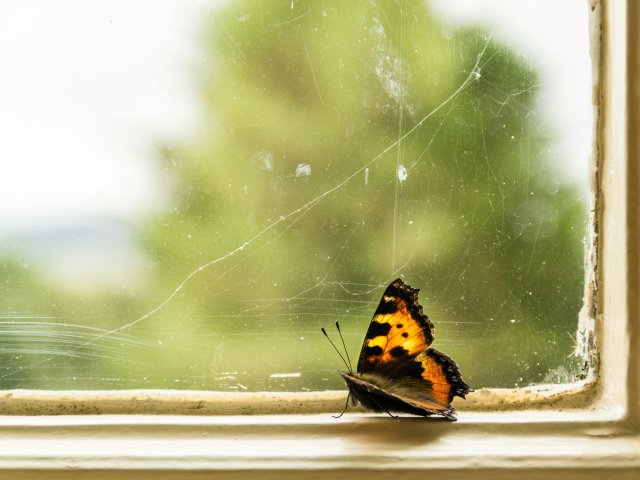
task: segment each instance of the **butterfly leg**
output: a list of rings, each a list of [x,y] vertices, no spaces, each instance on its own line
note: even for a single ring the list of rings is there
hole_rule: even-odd
[[[351,396],[351,394],[349,391],[345,405],[342,412],[338,415],[337,416],[333,415],[331,416],[334,418],[341,418],[346,411],[348,407]]]
[[[399,418],[399,415],[394,415],[385,408],[378,402],[373,399],[372,399],[377,406],[386,413],[392,418]]]

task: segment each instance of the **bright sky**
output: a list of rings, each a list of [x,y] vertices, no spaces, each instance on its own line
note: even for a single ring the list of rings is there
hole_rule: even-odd
[[[102,217],[132,220],[162,202],[161,180],[153,164],[154,140],[177,138],[194,126],[197,109],[190,72],[197,59],[195,34],[197,3],[178,0],[144,1],[111,0],[104,2],[31,0],[0,2],[0,60],[2,67],[0,78],[0,230],[28,230],[37,225],[48,227]]]
[[[36,226],[54,227],[85,219],[110,218],[132,221],[163,204],[162,178],[154,167],[155,139],[178,139],[196,125],[198,113],[193,72],[199,61],[196,38],[197,14],[206,4],[192,0],[86,2],[82,0],[32,1],[11,0],[0,2],[0,146],[0,236],[3,232],[28,232]],[[493,31],[493,39],[518,47],[543,74],[542,107],[549,112],[549,120],[570,134],[556,148],[557,157],[571,176],[586,184],[587,160],[590,148],[591,120],[589,86],[574,80],[590,74],[589,58],[575,54],[587,40],[587,1],[568,0],[538,0],[531,2],[507,0],[436,0],[434,5],[441,16],[454,24],[481,24]]]

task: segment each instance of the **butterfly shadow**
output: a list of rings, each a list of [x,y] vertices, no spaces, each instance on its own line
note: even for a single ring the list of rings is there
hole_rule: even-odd
[[[342,431],[343,439],[348,441],[384,444],[388,448],[394,445],[401,447],[422,445],[432,443],[456,429],[455,424],[442,417],[428,417],[400,416],[396,418],[391,418],[364,414],[362,415],[344,417],[350,421],[337,428]]]

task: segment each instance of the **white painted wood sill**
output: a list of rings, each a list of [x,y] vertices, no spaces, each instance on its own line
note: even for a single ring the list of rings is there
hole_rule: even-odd
[[[556,470],[572,473],[589,470],[622,476],[640,473],[640,437],[624,423],[618,412],[541,412],[522,411],[514,413],[465,413],[459,422],[429,421],[417,417],[395,419],[357,414],[338,420],[327,414],[199,417],[177,416],[92,416],[34,417],[5,419],[0,438],[0,478],[22,478],[30,472],[68,473],[68,478],[97,471],[110,472],[109,478],[153,478],[160,471],[174,474],[174,478],[191,478],[187,475],[223,474],[261,478],[281,477],[285,473],[334,479],[348,473],[350,478],[383,478],[391,473],[403,479],[437,473],[445,478],[465,477],[472,471],[496,474],[518,471],[525,478],[537,478]]]

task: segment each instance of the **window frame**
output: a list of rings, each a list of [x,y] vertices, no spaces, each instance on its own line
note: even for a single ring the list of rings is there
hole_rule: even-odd
[[[229,393],[141,390],[107,392],[51,392],[19,390],[0,392],[0,478],[24,478],[28,473],[53,478],[75,478],[91,472],[95,478],[156,478],[161,477],[200,478],[217,474],[235,478],[267,478],[306,475],[313,478],[337,478],[349,472],[351,478],[389,478],[401,471],[408,477],[436,473],[444,478],[460,478],[472,469],[485,478],[508,477],[543,478],[561,472],[564,479],[615,473],[622,478],[636,478],[640,469],[640,193],[640,135],[640,4],[635,1],[592,0],[593,19],[602,19],[600,51],[600,80],[594,87],[594,103],[599,112],[595,153],[597,163],[594,174],[594,278],[589,280],[595,308],[595,338],[599,369],[597,377],[577,385],[481,390],[458,404],[461,419],[456,423],[410,418],[395,419],[356,413],[336,420],[327,413],[340,411],[345,392],[287,393]]]

